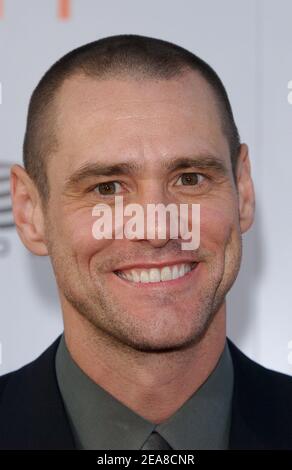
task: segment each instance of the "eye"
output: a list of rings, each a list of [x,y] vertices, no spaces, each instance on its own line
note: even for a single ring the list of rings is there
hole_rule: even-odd
[[[204,176],[198,173],[183,173],[179,178],[176,183],[176,185],[181,185],[177,183],[181,180],[182,184],[183,185],[187,185],[191,186],[198,185],[204,178]]]
[[[119,188],[122,188],[121,184],[119,182],[115,181],[107,181],[109,182],[105,182],[99,183],[93,188],[96,193],[107,196],[108,195],[112,195],[116,194],[120,192]]]

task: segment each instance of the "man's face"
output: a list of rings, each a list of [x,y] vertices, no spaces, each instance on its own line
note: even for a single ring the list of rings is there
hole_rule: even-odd
[[[46,218],[46,235],[65,315],[68,321],[73,308],[96,328],[118,341],[140,350],[178,349],[198,340],[219,308],[238,273],[241,255],[241,234],[237,193],[232,174],[228,141],[222,132],[220,117],[212,90],[203,78],[192,72],[171,80],[135,80],[130,78],[122,80],[98,80],[82,76],[72,77],[64,83],[58,95],[57,126],[58,151],[52,157],[48,165],[50,196]],[[96,240],[92,234],[93,217],[92,210],[97,203],[104,203],[114,206],[114,195],[123,196],[124,207],[130,203],[140,204],[145,208],[148,203],[200,204],[200,247],[194,251],[181,249],[183,239],[150,239],[145,236],[131,240],[126,238]],[[192,262],[197,262],[194,269],[177,279],[149,283],[135,282],[142,271],[149,271],[151,265],[169,266],[185,264],[188,268]],[[91,163],[106,166],[121,165],[124,171],[99,174],[95,172],[80,179],[75,177],[81,168]],[[208,161],[219,160],[219,164],[205,168],[201,165],[177,166],[176,159],[198,159]],[[116,270],[135,276],[133,280],[118,277]],[[129,168],[125,164],[135,163],[137,167]],[[184,174],[192,174],[189,181]],[[184,273],[180,265],[177,272]]]

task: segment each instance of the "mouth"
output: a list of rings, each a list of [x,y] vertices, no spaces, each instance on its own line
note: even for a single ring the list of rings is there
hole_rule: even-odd
[[[196,268],[199,263],[197,262],[186,262],[170,265],[166,265],[160,268],[133,268],[124,270],[120,270],[114,271],[114,274],[120,278],[134,285],[145,284],[155,285],[159,285],[167,283],[174,283],[172,282],[190,275],[191,272]]]

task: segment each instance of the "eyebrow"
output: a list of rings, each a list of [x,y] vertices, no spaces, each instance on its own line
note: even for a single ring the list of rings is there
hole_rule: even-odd
[[[163,163],[163,167],[170,171],[192,167],[195,167],[201,170],[211,170],[225,177],[228,173],[228,169],[225,163],[221,158],[215,156],[209,155],[201,155],[194,157],[186,157],[172,158],[164,162]]]
[[[92,177],[135,174],[139,173],[143,173],[144,169],[143,165],[132,161],[122,162],[112,165],[97,162],[93,163],[85,163],[68,178],[65,183],[65,188],[68,189],[82,182],[82,181]],[[225,163],[221,158],[209,154],[207,155],[201,155],[194,157],[175,157],[166,160],[161,163],[161,167],[169,171],[173,171],[188,168],[195,167],[201,170],[207,170],[215,172],[222,176],[227,176],[229,171]]]

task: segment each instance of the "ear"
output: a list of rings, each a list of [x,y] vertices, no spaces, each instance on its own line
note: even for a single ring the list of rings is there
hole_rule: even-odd
[[[247,231],[251,226],[254,220],[255,208],[255,196],[253,182],[251,176],[251,168],[249,156],[248,147],[246,144],[241,144],[238,159],[236,173],[237,183],[239,202],[239,211],[241,232],[243,233]]]
[[[10,186],[14,219],[19,236],[28,250],[37,255],[43,256],[48,254],[47,247],[45,242],[44,215],[40,197],[35,185],[23,167],[15,163],[10,170]]]

